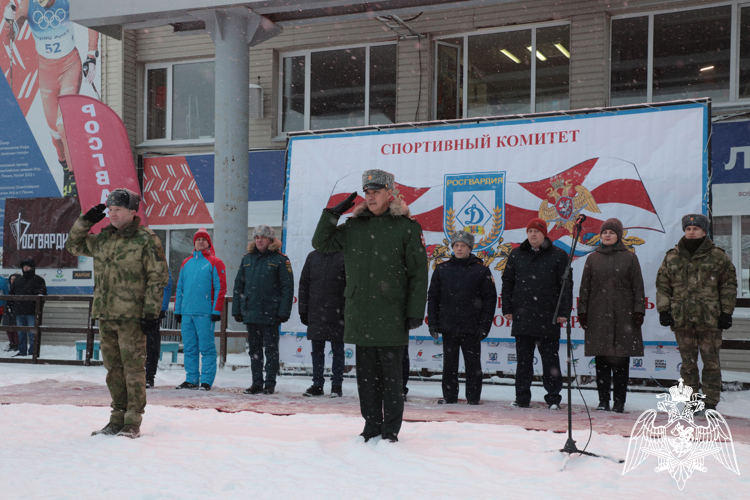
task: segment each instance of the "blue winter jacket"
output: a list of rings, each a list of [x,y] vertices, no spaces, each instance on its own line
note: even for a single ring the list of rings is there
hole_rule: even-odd
[[[226,277],[224,263],[213,254],[213,247],[209,247],[206,251],[194,251],[192,256],[187,258],[183,263],[178,280],[175,302],[175,314],[188,315],[202,315],[207,316],[221,314],[226,293]]]
[[[0,277],[0,295],[9,295],[9,282],[5,277],[1,276]],[[0,300],[0,307],[6,306],[5,305],[6,301],[4,300]]]
[[[169,276],[167,286],[164,288],[164,292],[161,311],[167,311],[170,303],[172,287],[172,279],[171,272],[169,269],[168,272]]]

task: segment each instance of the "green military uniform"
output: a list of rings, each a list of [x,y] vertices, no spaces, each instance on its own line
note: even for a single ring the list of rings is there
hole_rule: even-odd
[[[722,340],[719,319],[721,313],[732,314],[735,308],[737,288],[736,270],[726,253],[706,237],[692,256],[685,246],[685,238],[681,239],[676,247],[668,251],[658,272],[656,282],[657,293],[656,306],[659,313],[670,312],[674,320],[673,329],[683,362],[680,373],[686,385],[691,386],[696,393],[702,386],[706,404],[717,405],[720,398],[721,384],[720,351]],[[699,380],[697,362],[699,352],[703,362],[702,385]]]
[[[427,296],[428,274],[428,263],[419,223],[409,217],[406,205],[398,199],[392,202],[388,210],[377,217],[362,203],[345,223],[337,226],[338,216],[324,210],[312,240],[313,248],[324,253],[343,251],[346,275],[345,302],[345,342],[356,344],[357,379],[362,414],[366,422],[364,435],[398,434],[403,416],[403,387],[401,370],[404,346],[408,344],[407,318],[423,319]]]
[[[99,320],[100,344],[107,375],[107,384],[112,398],[110,422],[114,424],[140,426],[146,403],[145,373],[146,339],[140,324],[141,318],[156,319],[160,314],[164,288],[168,281],[168,268],[161,242],[152,230],[140,224],[140,218],[136,216],[131,224],[120,230],[110,224],[98,234],[88,234],[95,224],[80,217],[71,230],[65,248],[73,254],[93,257],[95,285],[92,317]]]

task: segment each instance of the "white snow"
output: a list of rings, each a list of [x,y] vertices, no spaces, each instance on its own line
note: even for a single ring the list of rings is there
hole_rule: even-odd
[[[707,472],[695,472],[682,493],[667,472],[655,473],[656,458],[650,458],[623,477],[623,465],[609,459],[574,456],[568,461],[558,450],[565,444],[566,434],[527,431],[521,427],[448,422],[404,423],[397,444],[375,439],[366,444],[359,435],[363,426],[363,419],[334,415],[309,415],[277,416],[249,412],[223,413],[212,410],[187,410],[153,405],[147,406],[139,440],[89,435],[108,421],[109,408],[56,405],[0,404],[0,499],[70,498],[153,499],[231,498],[274,499],[371,499],[624,498],[677,498],[685,495],[712,498],[743,499],[750,489],[750,445],[734,443],[741,476],[736,475],[711,458],[706,459]],[[104,385],[104,367],[0,364],[0,387],[49,379],[86,381]],[[587,450],[618,459],[626,458],[628,438],[595,433]],[[750,412],[750,395],[746,392],[727,392],[719,409],[726,415],[747,416]],[[246,387],[251,379],[247,371],[220,370],[215,387]],[[627,405],[635,421],[641,410],[656,408],[655,394],[629,394]],[[409,381],[410,397],[440,397],[440,383]],[[300,394],[310,383],[309,377],[280,377],[276,391]],[[483,400],[512,401],[512,385],[484,385]],[[156,385],[177,384],[184,380],[184,371],[175,367],[157,372]],[[345,378],[344,396],[356,397],[356,382]],[[573,431],[580,448],[588,438],[588,428]],[[589,404],[596,403],[595,391],[582,391]],[[542,401],[543,388],[533,387],[533,400]],[[573,402],[581,402],[576,391]]]

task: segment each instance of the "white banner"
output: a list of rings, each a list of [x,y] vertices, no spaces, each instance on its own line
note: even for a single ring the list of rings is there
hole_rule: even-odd
[[[332,206],[355,190],[361,194],[361,175],[364,170],[376,168],[395,173],[396,192],[410,207],[412,216],[422,224],[431,271],[437,263],[451,255],[447,236],[457,228],[474,232],[477,241],[475,252],[493,272],[500,295],[502,271],[510,251],[524,241],[528,220],[539,216],[548,222],[548,235],[558,247],[570,251],[573,223],[580,213],[588,216],[573,265],[576,299],[586,256],[597,248],[600,223],[616,216],[625,226],[624,243],[638,254],[646,286],[647,312],[643,329],[646,353],[632,362],[631,376],[677,377],[679,358],[664,350],[677,344],[671,330],[660,326],[655,308],[655,275],[666,251],[682,238],[681,216],[691,212],[706,213],[708,107],[698,102],[652,108],[595,112],[587,115],[550,117],[492,123],[295,137],[289,143],[285,208],[284,245],[298,279],[307,254],[312,251],[311,240],[323,207]],[[489,337],[483,344],[482,365],[491,371],[509,371],[514,364],[511,331],[498,309]],[[435,346],[425,326],[411,332],[410,359],[412,366],[441,367],[442,346]],[[294,309],[291,320],[283,326],[286,331],[298,333],[306,331]],[[581,343],[585,334],[573,317],[573,343]],[[582,351],[579,372],[584,370]],[[659,348],[664,354],[651,353]]]

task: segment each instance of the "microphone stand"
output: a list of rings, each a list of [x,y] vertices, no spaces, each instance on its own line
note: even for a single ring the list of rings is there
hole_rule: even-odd
[[[571,362],[572,358],[571,327],[571,318],[569,317],[566,323],[567,345],[567,370],[568,382],[567,386],[568,406],[568,437],[564,447],[560,452],[570,454],[577,453],[595,457],[600,456],[595,454],[578,449],[572,437],[572,406],[571,402],[572,392]],[[562,288],[558,297],[557,305],[553,319],[553,323],[558,324],[557,318],[560,317],[559,313],[564,295],[568,290],[569,287],[572,291],[572,263],[575,252],[576,246],[582,230],[582,224],[586,220],[586,216],[581,213],[574,227],[573,242],[570,250],[568,262],[563,278]]]

